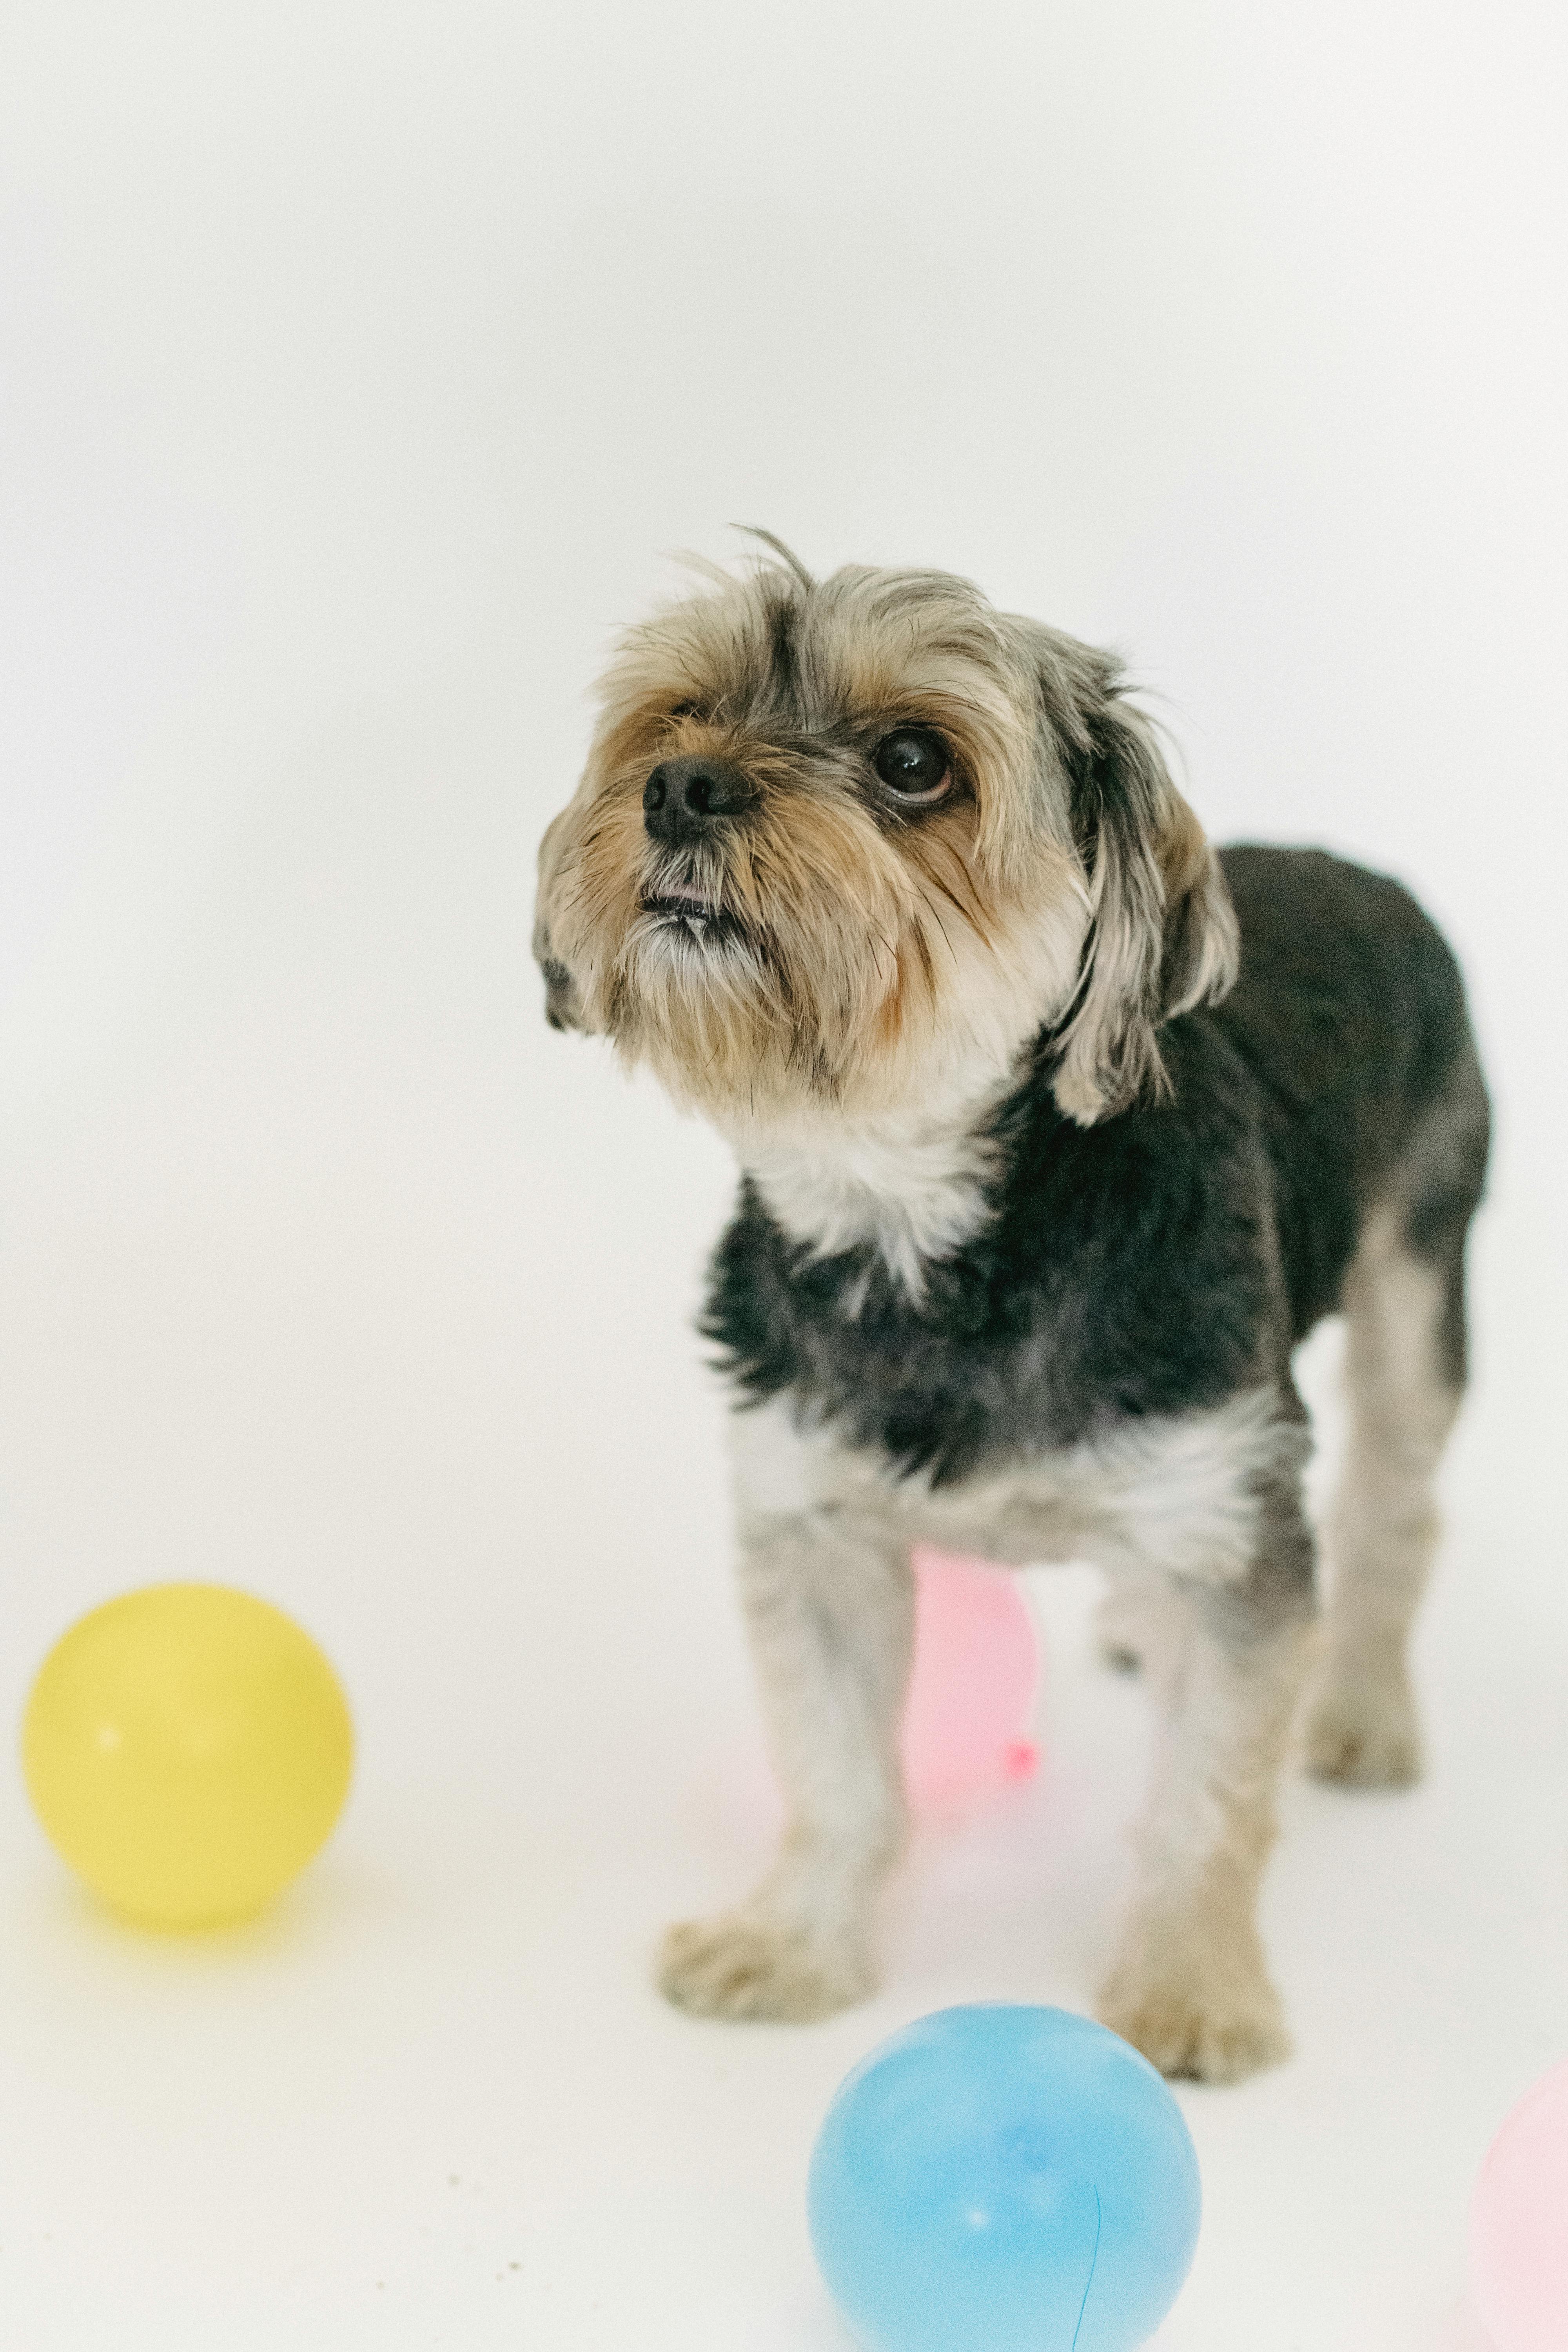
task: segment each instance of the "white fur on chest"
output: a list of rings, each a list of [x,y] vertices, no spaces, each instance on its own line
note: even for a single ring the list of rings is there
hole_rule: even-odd
[[[753,1150],[746,1164],[770,1213],[785,1233],[824,1256],[867,1245],[878,1250],[891,1272],[911,1296],[921,1295],[925,1262],[949,1255],[977,1231],[987,1214],[986,1183],[996,1161],[995,1148],[971,1119],[925,1119],[907,1115],[862,1128],[837,1127],[823,1134],[773,1140]]]
[[[826,1517],[873,1523],[903,1540],[926,1539],[1016,1564],[1083,1558],[1117,1570],[1153,1570],[1209,1582],[1229,1582],[1245,1575],[1257,1551],[1263,1485],[1302,1461],[1310,1442],[1300,1424],[1280,1418],[1274,1391],[1260,1386],[1214,1410],[1126,1421],[1093,1440],[1046,1452],[950,1487],[933,1487],[921,1476],[899,1478],[879,1454],[845,1445],[829,1426],[799,1423],[786,1398],[734,1415],[732,1446],[742,1521]]]
[[[952,940],[954,1004],[963,1008],[904,1066],[899,1087],[880,1109],[848,1117],[829,1104],[804,1101],[788,1118],[760,1118],[741,1110],[719,1121],[773,1218],[790,1237],[824,1257],[867,1245],[876,1250],[911,1300],[922,1299],[927,1265],[953,1254],[983,1226],[990,1212],[990,1187],[1003,1156],[990,1130],[994,1112],[1017,1082],[1029,1044],[1074,995],[1089,912],[1069,893],[1050,920],[1015,936],[1005,955],[962,928]]]

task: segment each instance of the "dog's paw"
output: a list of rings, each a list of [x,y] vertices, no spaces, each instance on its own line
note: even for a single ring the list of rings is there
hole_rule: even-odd
[[[1116,1970],[1102,1990],[1098,2012],[1101,2021],[1138,2049],[1163,2075],[1216,2084],[1233,2084],[1289,2057],[1291,2046],[1278,1996],[1261,1964],[1239,1979],[1235,1969],[1209,1970],[1172,1961],[1158,1969],[1127,1966]]]
[[[1306,1759],[1309,1771],[1320,1780],[1366,1788],[1398,1788],[1411,1785],[1421,1778],[1423,1759],[1419,1719],[1406,1675],[1401,1670],[1375,1678],[1326,1680],[1311,1704],[1306,1728]]]
[[[672,1926],[664,1938],[658,1965],[658,1988],[672,2003],[695,2015],[799,2022],[823,2018],[867,1998],[875,1988],[875,1973],[867,1953],[855,1945],[816,1937],[796,1926],[736,1911],[710,1920]]]

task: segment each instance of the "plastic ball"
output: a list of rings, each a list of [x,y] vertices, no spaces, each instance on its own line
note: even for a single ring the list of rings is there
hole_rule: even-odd
[[[312,1640],[282,1612],[243,1592],[204,1583],[171,1583],[138,1590],[98,1607],[63,1635],[38,1673],[23,1719],[23,1760],[29,1793],[47,1833],[64,1859],[116,1910],[147,1925],[188,1929],[239,1918],[259,1910],[305,1865],[331,1832],[346,1795],[353,1761],[353,1729],[345,1697],[331,1665]]]
[[[1552,2068],[1520,2100],[1502,2123],[1483,2161],[1472,2197],[1468,2233],[1472,2300],[1499,2352],[1561,2352],[1568,2343],[1568,2062]]]
[[[916,1608],[914,1655],[902,1726],[902,1755],[907,1794],[917,1810],[946,1811],[990,1787],[1026,1777],[1037,1764],[1037,1750],[1028,1733],[1040,1672],[1034,1623],[1014,1575],[983,1561],[953,1557],[922,1545],[915,1549]]]
[[[1157,2072],[1122,2040],[1090,2021],[1053,2008],[1000,2004],[959,2007],[932,2014],[884,2042],[847,2078],[833,2101],[812,2155],[807,2204],[814,2248],[826,2281],[863,2345],[881,2352],[1130,2352],[1157,2328],[1187,2275],[1198,2233],[1202,2196],[1195,2154],[1178,2105]]]

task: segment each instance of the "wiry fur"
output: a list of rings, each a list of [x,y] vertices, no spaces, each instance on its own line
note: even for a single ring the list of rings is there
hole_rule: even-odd
[[[943,574],[850,568],[806,589],[800,570],[767,564],[629,631],[602,688],[601,715],[582,787],[545,837],[538,951],[553,982],[556,1019],[612,1035],[626,1057],[647,1061],[679,1097],[729,1123],[785,1125],[816,1109],[851,1121],[1005,1078],[1044,1013],[1063,1020],[1059,1097],[1076,1117],[1090,1120],[1160,1075],[1159,1019],[1223,989],[1235,966],[1234,919],[1200,828],[1161,763],[1147,723],[1125,703],[1117,663],[1037,624],[995,612],[969,584]],[[699,752],[733,760],[751,780],[757,803],[724,840],[675,856],[645,836],[641,793],[658,761]],[[866,795],[867,751],[896,723],[933,727],[952,745],[960,787],[947,805],[915,823]],[[675,876],[701,884],[725,913],[722,940],[684,936],[638,911],[645,895]]]
[[[1286,2047],[1253,1916],[1279,1767],[1309,1658],[1315,1591],[1300,1475],[1307,1442],[1289,1349],[1321,1314],[1346,1308],[1355,1423],[1309,1756],[1325,1776],[1389,1783],[1411,1777],[1418,1750],[1404,1645],[1434,1540],[1430,1480],[1464,1379],[1463,1246],[1486,1156],[1487,1109],[1452,959],[1398,886],[1312,853],[1211,850],[1110,657],[991,605],[947,574],[847,569],[821,583],[773,541],[771,558],[630,632],[609,671],[585,779],[542,846],[537,942],[552,1022],[605,1033],[731,1138],[745,1173],[737,1213],[714,1258],[706,1325],[731,1370],[742,1591],[790,1824],[777,1865],[739,1909],[669,1934],[660,1980],[685,2007],[726,2016],[816,2016],[868,1989],[876,1895],[904,1834],[897,1735],[913,1633],[910,1545],[928,1538],[1014,1560],[1088,1556],[1119,1580],[1110,1647],[1144,1659],[1165,1729],[1142,1845],[1141,1889],[1102,1996],[1102,2013],[1167,2071],[1230,2079]],[[918,806],[884,777],[877,749],[903,729],[943,747],[943,782]],[[681,775],[701,787],[679,826],[661,812]]]

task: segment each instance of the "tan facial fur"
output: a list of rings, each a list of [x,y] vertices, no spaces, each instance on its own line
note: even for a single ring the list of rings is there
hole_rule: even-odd
[[[734,1129],[875,1118],[915,1102],[978,1096],[1007,1076],[1024,1045],[1049,1021],[1062,1024],[1059,1098],[1085,1124],[1159,1071],[1160,986],[1174,913],[1194,934],[1181,958],[1183,1002],[1219,991],[1234,955],[1228,904],[1200,828],[1164,773],[1145,725],[1118,699],[1116,665],[1072,640],[995,610],[968,583],[942,573],[846,569],[817,583],[785,557],[715,584],[628,633],[601,685],[601,715],[583,782],[542,850],[538,946],[554,1019],[610,1035],[627,1060],[648,1063],[674,1095]],[[752,794],[742,815],[678,850],[649,837],[642,795],[659,762],[700,756],[732,763]],[[930,730],[950,751],[953,787],[939,806],[906,810],[878,782],[871,758],[891,730]],[[645,904],[668,889],[700,892],[713,918],[673,922]],[[1116,808],[1102,820],[1097,772],[1114,779]]]

